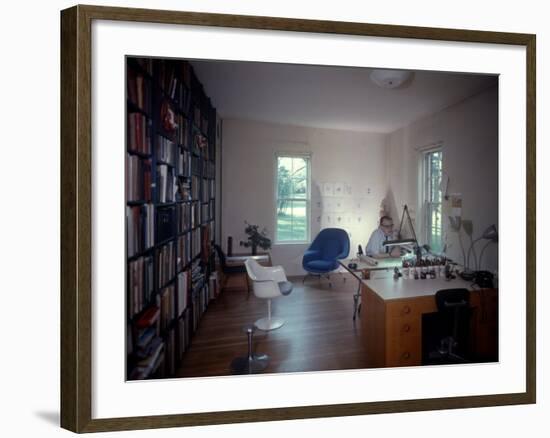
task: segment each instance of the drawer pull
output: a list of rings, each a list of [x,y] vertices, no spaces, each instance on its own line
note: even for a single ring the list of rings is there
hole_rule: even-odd
[[[411,328],[409,324],[405,324],[403,327],[403,332],[407,333],[409,332]]]
[[[408,306],[404,306],[403,309],[403,314],[409,314],[411,312],[411,308]]]
[[[408,352],[406,352],[402,354],[402,359],[406,360],[410,358],[410,353]]]

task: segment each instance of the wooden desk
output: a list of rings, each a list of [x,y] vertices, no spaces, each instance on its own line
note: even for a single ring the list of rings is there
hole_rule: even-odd
[[[415,366],[422,364],[422,314],[437,312],[434,295],[437,290],[463,287],[471,290],[470,300],[472,315],[470,328],[471,350],[477,358],[496,358],[498,351],[498,291],[494,289],[472,290],[469,282],[458,279],[447,281],[443,279],[429,279],[423,280],[386,278],[388,279],[362,280],[362,296],[363,312],[361,316],[363,335],[366,343],[368,367],[382,367]]]
[[[391,258],[377,259],[376,265],[368,264],[362,261],[357,258],[338,260],[338,263],[353,276],[359,281],[357,291],[353,296],[354,302],[353,321],[355,322],[357,314],[360,312],[361,306],[360,300],[361,294],[362,281],[365,276],[366,271],[387,271],[392,270],[396,267],[402,267],[402,260],[399,256],[398,258]],[[349,263],[355,263],[357,266],[353,269],[349,267]]]
[[[227,264],[231,265],[238,264],[243,264],[248,259],[254,259],[259,263],[266,266],[271,266],[271,260],[270,253],[262,253],[255,255],[248,254],[242,253],[238,253],[231,256],[226,256],[226,260]]]

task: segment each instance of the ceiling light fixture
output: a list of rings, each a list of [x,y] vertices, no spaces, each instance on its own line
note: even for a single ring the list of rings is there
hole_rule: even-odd
[[[398,70],[390,70],[376,69],[371,72],[370,77],[373,82],[377,85],[382,88],[390,89],[394,89],[400,86],[410,78],[412,74],[410,71]]]

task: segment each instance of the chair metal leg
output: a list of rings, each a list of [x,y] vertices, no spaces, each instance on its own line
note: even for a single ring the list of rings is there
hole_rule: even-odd
[[[259,329],[264,331],[268,331],[277,329],[283,326],[285,322],[283,318],[273,318],[271,314],[271,299],[268,299],[268,313],[267,317],[261,318],[255,322],[255,326]]]
[[[238,357],[233,360],[230,365],[231,371],[234,374],[252,374],[261,372],[265,370],[269,364],[269,356],[265,354],[253,354],[252,349],[252,336],[255,329],[254,325],[250,325],[245,327],[248,339],[248,355],[245,357]]]
[[[342,278],[344,283],[346,282],[346,277],[342,271],[337,272],[340,274]]]
[[[353,321],[355,322],[357,314],[360,312],[361,305],[359,302],[361,295],[361,282],[358,282],[358,287],[356,293],[353,295],[354,303]]]
[[[247,288],[247,301],[250,297],[250,285],[249,278],[247,273],[245,273],[246,284]]]
[[[326,277],[329,283],[329,287],[332,287],[331,279],[330,278],[330,274],[314,274],[308,273],[304,276],[303,280],[303,284],[305,284],[305,282],[306,278],[312,276],[312,277],[315,276],[318,278],[318,282],[320,283],[322,278],[325,277]]]

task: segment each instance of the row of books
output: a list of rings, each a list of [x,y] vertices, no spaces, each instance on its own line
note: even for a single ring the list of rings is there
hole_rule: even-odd
[[[144,71],[150,75],[154,74],[153,73],[153,59],[151,58],[131,58],[131,60],[136,62]]]
[[[211,216],[213,209],[209,203],[216,187],[206,180],[214,178],[214,165],[205,159],[213,157],[215,112],[188,62],[140,58],[131,58],[128,63],[127,85],[128,89],[127,144],[127,199],[128,259],[128,330],[129,378],[137,379],[175,375],[177,366],[189,344],[190,336],[196,328],[209,300],[215,297],[217,283],[206,275],[208,271],[204,258],[198,259],[207,246],[201,240],[213,235],[211,226],[201,227],[201,220]],[[167,204],[175,201],[188,201],[183,203]],[[201,205],[201,199],[208,201]]]
[[[178,86],[179,72],[177,68],[177,64],[169,61],[163,60],[158,60],[158,69],[156,77],[157,77],[158,83],[166,95],[172,99],[176,99],[176,94]]]
[[[167,333],[165,341],[166,345],[165,350],[165,373],[167,376],[171,376],[175,375],[177,362],[176,357],[176,338],[177,330],[174,328]]]
[[[201,250],[201,231],[200,227],[198,227],[191,231],[191,239],[192,243],[191,247],[191,251],[192,259],[196,257],[200,254]]]
[[[154,275],[153,271],[154,265],[152,256],[140,257],[128,263],[128,317],[131,318],[140,313],[150,302],[152,298],[154,290]]]
[[[210,199],[214,199],[215,197],[216,189],[216,185],[215,180],[209,180],[208,187],[209,197]]]
[[[208,234],[210,238],[212,241],[215,240],[215,221],[213,220],[206,224],[206,226],[208,230]]]
[[[214,198],[213,193],[214,195],[215,189],[215,180],[211,180],[203,178],[202,177],[201,184],[201,201],[203,202],[207,202],[212,198]]]
[[[200,203],[198,202],[194,202],[193,204],[192,202],[191,215],[191,222],[192,228],[194,228],[199,227],[202,223],[203,218],[201,216],[201,212]]]
[[[177,205],[178,211],[178,232],[179,234],[183,233],[192,228],[191,215],[191,203],[181,203]]]
[[[204,222],[214,219],[214,201],[210,201],[210,202],[201,204],[201,217]]]
[[[176,137],[177,143],[187,148],[189,143],[189,124],[188,120],[184,115],[178,114],[177,117],[177,122],[178,126],[177,133]]]
[[[151,124],[149,119],[143,114],[137,112],[133,112],[128,114],[127,146],[129,151],[145,154],[151,154]]]
[[[150,106],[150,87],[146,79],[143,74],[137,72],[132,68],[128,68],[127,73],[127,95],[129,100],[136,106],[145,112],[149,112]]]
[[[177,288],[178,293],[177,314],[178,317],[181,316],[187,307],[188,296],[189,288],[189,269],[178,273]]]
[[[215,178],[215,163],[209,160],[203,160],[202,167],[203,165],[202,171],[202,175],[203,177],[212,179]]]
[[[195,132],[193,139],[193,152],[198,155],[202,155],[202,156],[207,158],[208,144],[207,138],[203,135],[201,133]]]
[[[204,179],[194,175],[188,181],[188,175],[181,176],[176,177],[173,167],[167,164],[157,164],[157,189],[159,203],[173,202],[177,195],[179,199],[184,200],[192,199],[197,200],[202,199],[204,203],[215,196],[215,181]],[[138,201],[151,202],[152,177],[151,168],[152,159],[144,159],[136,155],[127,154],[126,191],[127,202]],[[187,151],[183,151],[183,157],[180,166],[188,166],[188,162],[183,161],[190,156]]]
[[[156,373],[160,368],[164,369],[164,343],[160,335],[160,309],[159,307],[160,301],[157,296],[156,304],[148,307],[141,315],[133,328],[129,327],[129,333],[135,335],[134,339],[129,341],[134,345],[132,351],[134,357],[135,365],[129,375],[129,379],[145,379]]]
[[[199,287],[194,290],[192,296],[192,302],[193,324],[193,331],[196,331],[199,322],[203,314],[207,307],[209,300],[210,295],[208,283],[202,282]]]
[[[201,172],[202,161],[200,157],[196,156],[193,155],[191,159],[191,174],[199,176]]]
[[[146,379],[156,374],[160,371],[164,376],[165,345],[161,337],[155,336],[143,350],[144,357],[138,359],[136,364],[130,373],[129,378],[131,380],[139,380]]]
[[[190,312],[187,308],[183,313],[179,319],[177,324],[178,330],[178,359],[180,362],[183,358],[183,355],[187,349],[190,341],[190,333],[189,326],[190,316]]]
[[[163,288],[159,290],[160,306],[160,325],[161,333],[165,333],[173,319],[175,318],[176,314],[176,284],[172,284]]]
[[[178,182],[174,172],[174,168],[169,166],[165,164],[157,165],[157,199],[159,203],[163,203],[172,202],[175,200],[175,196],[178,191]]]
[[[209,125],[209,118],[210,114],[207,113],[210,111],[201,111],[200,105],[195,105],[193,108],[193,123],[204,133],[208,133]],[[207,104],[209,109],[211,107],[208,100]]]
[[[178,237],[178,264],[177,268],[179,272],[190,262],[191,258],[191,233],[187,233]]]
[[[191,160],[191,174],[196,176],[202,175],[202,177],[211,179],[215,178],[215,165],[212,161],[204,159],[194,155]]]
[[[132,257],[137,254],[142,252],[150,248],[154,245],[154,208],[153,204],[145,204],[138,206],[127,206],[126,209],[127,235],[127,253],[128,257]]]
[[[177,176],[177,189],[176,196],[177,200],[182,201],[189,201],[191,198],[191,185],[188,177]]]
[[[178,176],[190,177],[191,175],[192,169],[191,165],[192,161],[191,155],[189,151],[180,147],[178,149]]]
[[[162,337],[158,335],[153,327],[141,330],[133,353],[135,364],[129,375],[130,380],[138,380],[154,377],[162,378],[162,377],[175,375],[177,367],[189,345],[190,339],[190,313],[187,309],[179,316],[174,325]]]
[[[173,240],[160,248],[157,252],[156,256],[157,278],[157,287],[161,288],[167,283],[175,277],[176,248]]]
[[[210,274],[208,286],[209,284],[209,300],[212,300],[218,297],[220,290],[219,291],[219,286],[217,272],[213,272]]]
[[[189,343],[189,313],[187,309],[188,283],[188,271],[183,271],[178,276],[177,288],[174,284],[160,290],[157,300],[157,304],[150,307],[136,323],[137,334],[135,344],[131,335],[132,327],[128,326],[129,334],[128,342],[130,347],[128,353],[134,355],[135,365],[130,374],[130,379],[144,379],[152,376],[160,372],[159,378],[165,375],[171,376],[175,374],[177,364],[181,361]]]
[[[167,207],[161,207],[157,208],[156,227],[156,234],[157,232],[156,241],[160,244],[167,240],[175,237],[176,233],[175,225],[176,225],[176,206],[169,206]]]
[[[188,62],[174,62],[163,60],[157,60],[158,70],[157,76],[159,84],[165,94],[175,101],[177,101],[182,110],[186,113],[188,113],[191,100],[190,86],[191,88],[191,67]]]
[[[195,200],[199,200],[200,198],[200,188],[201,178],[197,176],[193,175],[191,178],[191,199]]]
[[[144,201],[149,202],[151,199],[151,184],[152,180],[151,171],[151,159],[143,159],[136,155],[127,154],[126,167],[126,195],[127,201]]]
[[[167,138],[161,135],[156,135],[156,154],[157,162],[161,162],[167,164],[171,166],[175,166],[176,158],[176,144]]]

